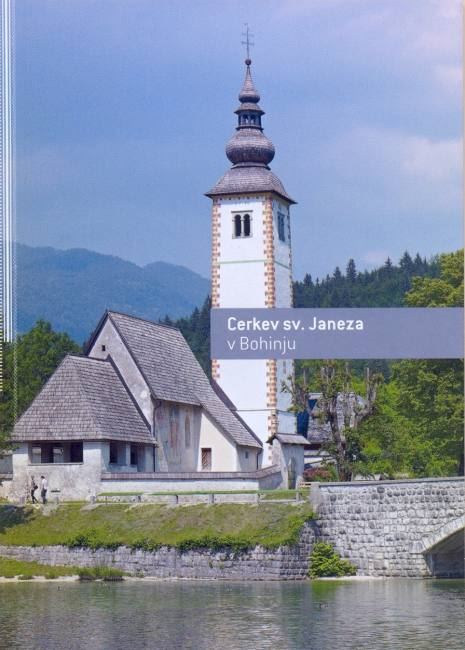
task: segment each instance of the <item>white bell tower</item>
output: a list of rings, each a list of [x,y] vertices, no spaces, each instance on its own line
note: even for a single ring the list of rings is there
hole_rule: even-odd
[[[286,192],[281,182],[269,167],[275,152],[272,142],[264,135],[261,122],[264,112],[259,105],[260,96],[253,84],[250,68],[251,60],[247,57],[245,80],[239,96],[240,105],[235,112],[238,116],[236,131],[226,146],[226,154],[233,166],[206,195],[213,199],[212,218],[212,308],[260,308],[293,307],[292,284],[290,206],[295,203]],[[295,416],[288,411],[291,401],[289,394],[282,392],[282,382],[293,374],[293,362],[289,360],[212,360],[212,376],[233,403],[237,413],[263,442],[262,467],[271,464],[271,447],[267,442],[272,435],[279,433],[295,433]]]

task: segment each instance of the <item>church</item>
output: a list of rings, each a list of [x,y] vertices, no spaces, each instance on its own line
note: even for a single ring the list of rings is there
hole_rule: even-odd
[[[11,499],[21,500],[27,493],[32,477],[47,476],[50,494],[60,499],[90,499],[101,492],[227,490],[292,487],[303,474],[306,439],[296,433],[295,416],[290,412],[290,396],[280,388],[293,372],[292,360],[212,360],[212,380],[206,376],[178,328],[107,310],[91,336],[83,356],[67,355],[24,414],[20,417],[13,430],[13,475],[9,491]],[[244,82],[239,95],[236,130],[226,146],[226,154],[232,166],[206,194],[212,201],[212,308],[268,308],[292,306],[292,270],[290,208],[294,202],[269,166],[276,152],[272,143],[263,133],[262,120],[264,114],[251,74],[251,60],[247,57]]]

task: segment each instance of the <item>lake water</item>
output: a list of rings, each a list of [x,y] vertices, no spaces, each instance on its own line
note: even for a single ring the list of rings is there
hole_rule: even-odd
[[[462,581],[422,580],[385,580],[385,581],[297,583],[158,582],[146,581],[118,583],[20,583],[0,585],[0,649],[95,650],[145,649],[182,650],[258,650],[268,648],[275,650],[337,650],[342,649],[461,650],[465,647],[464,588]]]

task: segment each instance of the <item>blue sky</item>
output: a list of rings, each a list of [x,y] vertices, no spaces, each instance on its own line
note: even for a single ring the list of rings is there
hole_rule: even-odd
[[[237,96],[244,75],[244,52],[240,42],[245,21],[256,35],[252,51],[254,80],[261,93],[265,131],[278,151],[271,166],[299,205],[293,207],[292,228],[295,277],[324,276],[353,257],[361,270],[383,262],[389,254],[396,261],[405,249],[428,256],[462,247],[461,0],[80,0],[16,0],[16,93],[18,241],[32,245],[48,245],[60,248],[84,247],[143,264],[158,260],[182,264],[207,276],[210,272],[210,201],[203,195],[229,167],[223,148],[234,130]]]

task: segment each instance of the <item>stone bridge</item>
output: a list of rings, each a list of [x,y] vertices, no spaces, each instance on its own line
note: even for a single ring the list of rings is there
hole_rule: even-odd
[[[450,478],[340,483],[312,483],[311,500],[317,514],[320,539],[331,543],[341,556],[351,561],[357,567],[359,575],[390,576],[419,576],[464,577],[464,526],[465,516],[464,477]]]

